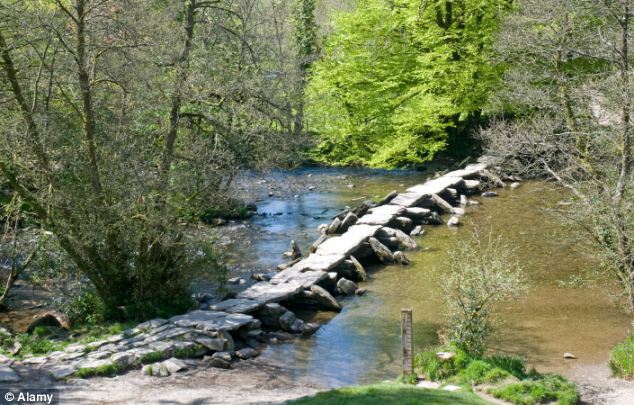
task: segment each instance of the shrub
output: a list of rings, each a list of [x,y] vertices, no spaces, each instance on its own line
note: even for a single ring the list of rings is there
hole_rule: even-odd
[[[435,381],[441,380],[455,375],[461,370],[465,368],[471,360],[467,353],[454,347],[441,347],[434,349],[425,351],[416,355],[414,360],[416,368],[421,372],[429,379]],[[441,351],[450,351],[455,353],[455,356],[447,360],[442,360],[438,358],[436,353]]]
[[[84,291],[65,298],[60,305],[60,310],[68,316],[74,324],[96,324],[104,321],[105,307],[103,302],[95,292],[91,291]]]
[[[501,243],[500,238],[493,238],[492,234],[482,239],[476,230],[470,240],[462,243],[450,253],[451,269],[445,276],[443,289],[449,312],[448,333],[449,341],[464,351],[478,357],[482,356],[486,348],[485,341],[492,331],[491,312],[493,304],[515,298],[525,289],[525,281],[521,267],[513,260],[512,251]]]
[[[634,378],[634,332],[628,339],[614,347],[615,348],[611,351],[610,366],[615,375],[622,378]]]

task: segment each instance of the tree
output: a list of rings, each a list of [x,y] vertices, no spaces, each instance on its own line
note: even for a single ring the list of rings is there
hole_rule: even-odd
[[[279,110],[295,85],[280,78],[269,79],[263,72],[278,61],[268,42],[255,41],[275,30],[266,13],[258,0],[184,0],[172,2],[109,0],[56,0],[37,2],[11,0],[0,5],[0,104],[4,110],[0,120],[0,173],[11,191],[18,194],[44,231],[52,232],[64,255],[94,288],[113,317],[146,317],[186,309],[190,304],[188,291],[190,279],[200,260],[208,260],[187,237],[180,222],[228,199],[227,190],[238,170],[276,165],[294,159],[293,144],[282,141],[288,133],[278,123]]]
[[[508,2],[503,0],[489,1],[401,0],[397,1],[374,0],[360,3],[355,11],[343,14],[338,18],[335,31],[325,43],[324,59],[314,65],[308,91],[308,116],[312,126],[322,137],[316,156],[324,162],[335,164],[366,164],[372,166],[392,167],[424,163],[447,146],[450,132],[462,135],[480,118],[482,107],[499,76],[499,68],[491,64],[494,42],[501,18]]]
[[[506,105],[521,106],[517,111],[518,119],[512,121],[502,120],[481,133],[489,151],[504,158],[508,167],[523,174],[548,176],[571,192],[571,205],[563,216],[592,238],[602,259],[602,268],[620,284],[630,308],[634,310],[634,255],[632,218],[634,218],[631,127],[632,91],[630,80],[632,69],[629,47],[634,3],[630,0],[610,0],[595,2],[583,0],[553,0],[542,2],[523,0],[510,25],[503,32],[504,51],[511,66],[505,88],[499,99]],[[513,79],[523,75],[522,81]]]

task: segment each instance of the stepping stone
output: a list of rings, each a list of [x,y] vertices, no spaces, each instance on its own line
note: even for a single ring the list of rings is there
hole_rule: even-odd
[[[209,309],[213,311],[221,311],[231,313],[241,313],[245,314],[253,312],[261,307],[264,303],[260,302],[250,299],[229,299],[209,306]]]
[[[301,283],[295,282],[287,282],[276,284],[265,282],[260,282],[255,284],[246,290],[238,294],[237,298],[245,298],[255,300],[264,303],[276,302],[286,300],[298,294],[303,288]]]
[[[183,315],[175,316],[170,318],[170,322],[183,327],[192,327],[198,329],[209,331],[232,331],[249,324],[253,322],[254,318],[248,315],[240,314],[231,314],[223,312],[215,311],[196,310]]]
[[[318,247],[316,254],[324,256],[331,255],[342,255],[346,257],[353,253],[370,237],[374,236],[380,227],[381,226],[367,225],[360,224],[350,227],[348,231],[342,235],[328,239]]]
[[[315,271],[319,270],[327,272],[333,269],[345,260],[346,256],[341,254],[325,255],[317,254],[313,253],[306,258],[297,263],[288,269],[300,271],[311,270]],[[274,275],[273,279],[277,278]]]
[[[428,195],[438,194],[448,188],[452,188],[458,185],[463,181],[462,177],[458,177],[446,175],[441,177],[420,185],[414,186],[406,190],[409,192]]]
[[[71,365],[60,365],[52,367],[48,371],[48,373],[54,378],[58,380],[63,379],[74,374],[77,370],[77,368]]]

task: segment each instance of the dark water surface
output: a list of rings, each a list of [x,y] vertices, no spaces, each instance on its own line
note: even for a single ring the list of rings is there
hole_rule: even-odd
[[[502,190],[498,198],[480,199],[481,205],[468,208],[463,227],[455,231],[443,226],[427,228],[425,235],[418,239],[420,249],[406,253],[412,262],[409,267],[387,266],[370,272],[370,280],[362,285],[369,290],[365,296],[342,299],[344,310],[337,315],[330,313],[304,314],[307,319],[326,322],[314,336],[294,342],[269,346],[262,355],[268,361],[287,365],[299,380],[330,387],[392,379],[400,373],[400,338],[399,313],[401,308],[413,307],[415,344],[417,351],[438,343],[437,332],[446,319],[439,283],[447,269],[447,252],[457,240],[468,237],[474,227],[501,235],[506,243],[516,248],[517,259],[522,263],[532,286],[526,296],[499,308],[497,312],[503,320],[489,343],[492,350],[520,354],[540,370],[565,373],[577,364],[594,364],[607,360],[610,348],[626,336],[630,319],[609,296],[607,287],[595,282],[581,286],[570,278],[575,274],[588,275],[596,264],[584,239],[570,240],[572,231],[563,227],[549,208],[557,207],[566,194],[542,182],[527,182],[514,191]],[[277,195],[286,193],[290,196],[267,198],[258,205],[258,212],[278,215],[257,216],[247,224],[235,226],[242,242],[227,242],[225,248],[228,257],[247,271],[270,269],[282,261],[281,255],[287,248],[290,239],[296,239],[304,251],[315,239],[317,225],[330,221],[331,216],[344,207],[357,205],[364,199],[377,198],[394,189],[401,191],[414,184],[423,183],[427,175],[423,173],[341,169],[306,169],[278,176],[273,184]],[[573,352],[580,360],[568,361],[563,359],[563,352]]]

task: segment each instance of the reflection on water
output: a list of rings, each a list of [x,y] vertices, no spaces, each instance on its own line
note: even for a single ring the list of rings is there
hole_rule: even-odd
[[[469,237],[474,226],[502,235],[506,243],[517,248],[516,254],[531,281],[529,293],[523,298],[498,309],[503,321],[490,341],[492,350],[520,354],[540,370],[566,373],[574,364],[604,362],[612,345],[626,336],[629,319],[609,298],[604,287],[595,285],[583,288],[562,287],[559,280],[569,280],[570,276],[590,269],[595,265],[583,241],[568,239],[571,231],[563,228],[547,208],[556,206],[563,192],[550,190],[547,184],[534,182],[524,184],[515,191],[502,191],[500,197],[480,200],[482,205],[468,208],[463,227],[456,231],[443,226],[427,229],[427,234],[418,239],[420,250],[407,253],[412,263],[409,267],[390,266],[371,271],[366,296],[343,299],[344,309],[338,316],[330,313],[305,314],[305,318],[326,322],[315,335],[297,342],[272,345],[261,355],[271,362],[284,364],[293,370],[297,379],[329,387],[393,379],[399,374],[400,358],[399,312],[401,308],[413,307],[415,344],[418,350],[437,343],[437,332],[444,322],[444,307],[439,291],[439,282],[447,268],[446,252],[457,239]],[[312,180],[328,184],[323,191],[304,194],[297,198],[273,199],[259,205],[259,211],[275,214],[256,218],[253,222],[259,231],[250,240],[250,248],[236,248],[242,261],[248,260],[253,268],[271,267],[277,263],[292,237],[304,248],[316,238],[316,225],[329,221],[331,216],[346,205],[355,205],[360,197],[374,198],[394,189],[400,190],[425,180],[422,173],[333,170],[320,169],[312,173]],[[572,352],[580,358],[575,363],[563,360],[563,352]],[[307,176],[308,170],[293,176]],[[355,188],[346,188],[349,183],[355,184]],[[342,174],[349,176],[340,180]]]

